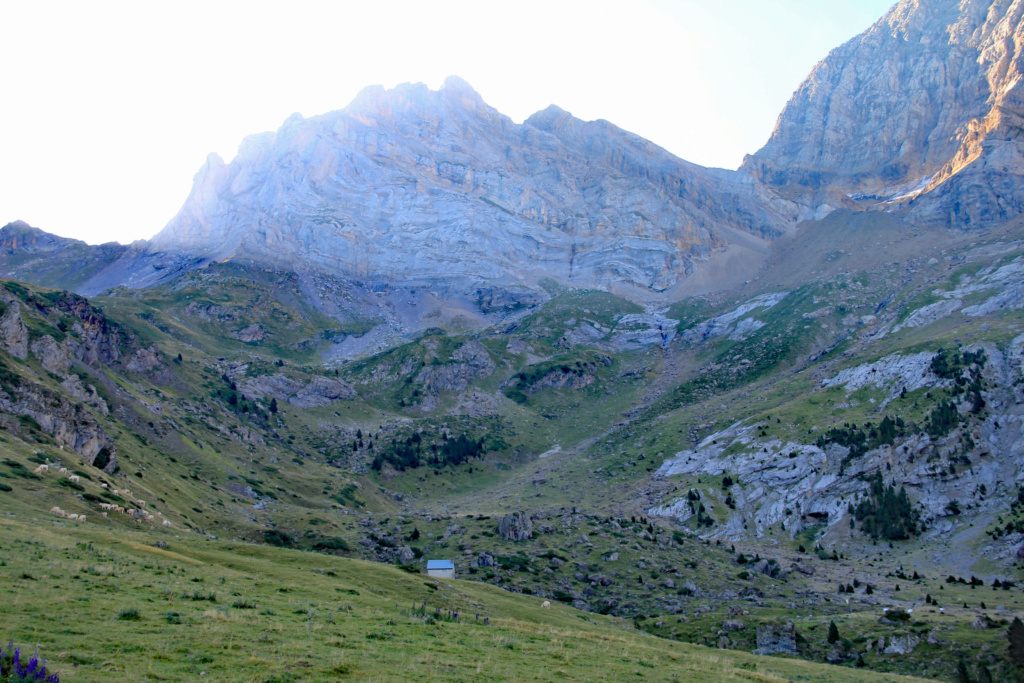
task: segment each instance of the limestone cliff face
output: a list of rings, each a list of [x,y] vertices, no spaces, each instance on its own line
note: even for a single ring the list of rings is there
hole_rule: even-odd
[[[438,92],[419,85],[366,89],[346,109],[309,119],[293,114],[277,132],[248,137],[230,165],[212,155],[197,175],[192,193],[176,218],[150,243],[150,250],[184,252],[216,258],[239,256],[293,266],[298,264],[369,281],[464,281],[532,284],[545,277],[587,285],[627,284],[661,291],[687,275],[698,261],[727,244],[731,230],[768,238],[787,231],[800,215],[795,204],[777,198],[746,173],[706,169],[680,160],[651,143],[603,121],[583,122],[552,106],[518,125],[489,106],[466,83],[451,77]]]
[[[1024,111],[1021,77],[1024,3],[1020,0],[902,0],[869,30],[833,51],[819,63],[786,106],[766,147],[745,160],[743,168],[784,194],[814,204],[868,208],[907,209],[911,220],[938,222],[955,227],[975,227],[1018,214],[1024,207],[1024,162],[1018,137]]]

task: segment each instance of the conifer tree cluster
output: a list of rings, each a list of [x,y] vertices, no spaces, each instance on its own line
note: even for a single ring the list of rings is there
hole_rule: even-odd
[[[856,505],[850,504],[850,511],[861,524],[862,530],[873,538],[889,540],[901,540],[909,538],[919,532],[919,514],[913,507],[904,487],[900,487],[898,491],[895,486],[884,484],[880,473],[876,472],[872,480],[869,495]]]
[[[399,471],[417,468],[424,464],[432,467],[457,466],[473,458],[481,458],[485,449],[483,439],[475,440],[468,438],[465,434],[453,439],[443,435],[440,444],[434,444],[424,447],[423,440],[419,433],[414,433],[403,441],[393,440],[389,448],[375,457],[371,464],[372,469],[380,471],[386,462]]]

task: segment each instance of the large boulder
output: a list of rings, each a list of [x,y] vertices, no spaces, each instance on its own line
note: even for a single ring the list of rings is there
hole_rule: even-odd
[[[410,565],[415,561],[416,557],[410,546],[404,546],[397,550],[396,559],[397,563],[403,565]]]
[[[788,621],[779,623],[758,625],[756,636],[757,649],[753,650],[755,655],[773,655],[778,654],[797,655],[796,632],[794,624]]]
[[[919,638],[911,634],[890,637],[888,646],[884,650],[884,654],[893,654],[906,655],[913,651],[916,646],[921,642]]]
[[[231,336],[245,343],[258,343],[264,340],[268,335],[267,330],[257,323],[253,323],[243,329],[233,333]]]
[[[532,538],[533,532],[533,525],[529,516],[523,512],[515,511],[505,516],[498,525],[497,531],[502,538],[512,541],[523,541]]]

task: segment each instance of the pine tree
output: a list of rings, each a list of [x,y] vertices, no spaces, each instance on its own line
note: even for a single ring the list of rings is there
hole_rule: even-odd
[[[827,640],[829,644],[834,644],[840,640],[838,629],[834,621],[830,621],[828,632]]]
[[[270,413],[275,414],[278,412],[278,406],[276,398],[272,398],[269,405],[269,409]]]
[[[1007,631],[1008,648],[1008,652],[1010,660],[1015,666],[1024,666],[1024,624],[1019,617],[1015,617]]]

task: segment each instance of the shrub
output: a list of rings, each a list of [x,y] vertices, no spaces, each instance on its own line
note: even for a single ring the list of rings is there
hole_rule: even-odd
[[[118,620],[133,621],[137,621],[140,619],[140,615],[137,609],[133,608],[129,608],[120,611],[118,615]]]
[[[326,537],[314,544],[313,548],[320,552],[343,551],[347,551],[351,548],[344,539],[337,537]]]
[[[287,534],[278,530],[268,530],[264,532],[264,541],[268,544],[280,547],[289,547],[293,545],[292,538]]]
[[[112,455],[111,451],[104,445],[97,454],[92,464],[95,468],[102,470],[109,465]]]

